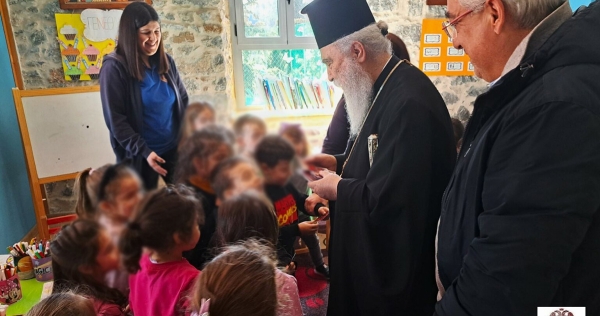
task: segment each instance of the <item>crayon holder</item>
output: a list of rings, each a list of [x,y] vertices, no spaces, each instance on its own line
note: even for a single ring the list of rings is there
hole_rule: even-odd
[[[18,301],[22,298],[22,294],[21,287],[18,276],[16,274],[10,278],[4,281],[0,281],[0,304],[10,305]]]
[[[42,282],[53,281],[52,260],[51,256],[39,259],[33,259],[33,264],[36,280]]]
[[[31,279],[35,277],[33,267],[32,259],[28,256],[23,256],[25,257],[14,257],[14,263],[17,268],[17,273],[18,277],[20,280],[24,280]]]

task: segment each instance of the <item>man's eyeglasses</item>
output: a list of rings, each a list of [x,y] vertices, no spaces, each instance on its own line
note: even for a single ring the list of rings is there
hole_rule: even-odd
[[[450,21],[446,21],[442,22],[443,29],[446,33],[450,39],[452,39],[457,36],[457,31],[455,25],[462,19],[466,16],[474,11],[475,10],[471,9],[461,14],[452,20]]]

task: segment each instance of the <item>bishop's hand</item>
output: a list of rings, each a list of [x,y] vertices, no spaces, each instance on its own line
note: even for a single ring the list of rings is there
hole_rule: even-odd
[[[324,170],[319,173],[323,178],[319,180],[313,181],[308,183],[309,188],[311,188],[313,192],[322,198],[331,201],[337,200],[337,187],[342,178],[338,175],[334,173],[330,172]]]
[[[305,164],[314,166],[320,168],[324,168],[329,170],[333,172],[335,172],[337,167],[337,161],[335,157],[331,155],[325,154],[319,154],[312,156],[305,159],[304,162]]]

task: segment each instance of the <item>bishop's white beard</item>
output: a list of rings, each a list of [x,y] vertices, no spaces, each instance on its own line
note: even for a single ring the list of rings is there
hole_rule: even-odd
[[[346,108],[350,125],[350,135],[353,139],[358,133],[366,116],[372,101],[372,91],[373,83],[367,72],[361,68],[357,62],[349,58],[345,59],[334,83],[343,90],[346,104]]]

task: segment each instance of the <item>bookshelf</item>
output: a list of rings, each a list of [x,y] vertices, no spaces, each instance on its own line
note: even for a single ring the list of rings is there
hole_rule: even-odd
[[[333,109],[337,103],[336,92],[333,84],[323,80],[313,79],[300,79],[287,76],[278,78],[274,77],[260,77],[256,79],[255,86],[255,96],[268,110],[277,111],[287,110],[288,111],[298,111]]]

